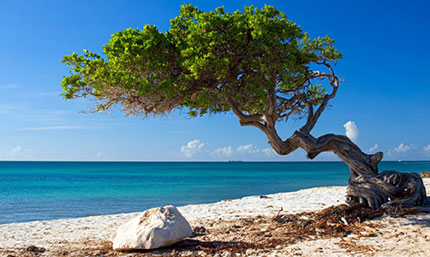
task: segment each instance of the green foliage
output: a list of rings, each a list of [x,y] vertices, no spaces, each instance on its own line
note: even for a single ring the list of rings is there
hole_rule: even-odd
[[[267,108],[267,90],[275,90],[276,94],[288,100],[296,94],[304,94],[316,106],[325,94],[323,86],[313,85],[310,66],[314,63],[334,62],[343,56],[333,47],[334,41],[327,36],[320,38],[312,39],[282,13],[271,6],[266,6],[261,9],[251,7],[244,7],[243,12],[226,13],[222,7],[214,11],[204,12],[191,5],[181,5],[179,16],[170,21],[171,26],[169,30],[161,33],[155,26],[145,25],[143,29],[128,29],[115,33],[103,49],[105,58],[90,51],[84,50],[84,55],[73,54],[64,57],[63,62],[71,66],[70,75],[63,78],[64,98],[90,97],[97,101],[97,110],[103,111],[115,104],[121,104],[126,113],[149,115],[164,114],[176,108],[189,108],[191,117],[211,113],[225,112],[231,109],[228,99],[234,101],[243,112],[250,114],[263,113]]]

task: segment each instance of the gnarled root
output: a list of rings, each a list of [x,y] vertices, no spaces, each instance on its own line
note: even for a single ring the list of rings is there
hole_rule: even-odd
[[[419,212],[430,212],[429,201],[427,200],[425,187],[421,178],[417,173],[402,173],[394,171],[385,171],[374,176],[364,177],[361,176],[350,179],[350,183],[347,189],[347,203],[352,204],[359,203],[374,209],[382,208],[386,213],[393,214],[402,215]]]

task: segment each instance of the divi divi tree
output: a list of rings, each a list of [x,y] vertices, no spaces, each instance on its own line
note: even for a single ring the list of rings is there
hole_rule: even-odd
[[[333,45],[335,41],[328,37],[311,38],[284,14],[273,7],[267,5],[261,9],[250,7],[231,13],[226,13],[222,7],[212,11],[202,11],[191,5],[182,5],[179,16],[170,21],[171,26],[166,32],[160,32],[156,26],[145,25],[143,29],[128,29],[115,33],[103,49],[103,56],[84,49],[83,55],[73,54],[64,57],[63,62],[71,66],[70,75],[63,78],[64,98],[69,99],[83,97],[94,100],[96,111],[103,112],[114,106],[118,106],[127,114],[142,115],[164,115],[175,109],[185,109],[191,117],[232,111],[237,117],[241,126],[253,126],[265,134],[269,143],[278,154],[286,155],[300,148],[305,150],[308,158],[313,159],[322,152],[331,151],[350,167],[350,176],[346,199],[348,203],[358,203],[374,208],[385,206],[407,208],[425,206],[427,202],[425,189],[421,178],[415,173],[401,173],[393,171],[378,172],[378,164],[383,157],[383,153],[366,154],[348,138],[342,135],[328,134],[316,137],[310,133],[329,103],[336,95],[340,82],[333,65],[343,56]],[[280,137],[276,128],[276,123],[285,122],[293,118],[301,118],[303,126],[292,132],[290,137],[285,139]]]

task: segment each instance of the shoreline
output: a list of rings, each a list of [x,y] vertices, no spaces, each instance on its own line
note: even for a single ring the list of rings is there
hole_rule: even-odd
[[[0,256],[22,256],[22,250],[32,245],[43,248],[47,251],[37,256],[57,256],[59,250],[64,250],[72,255],[64,256],[80,256],[80,249],[95,247],[96,248],[103,244],[105,248],[108,241],[119,225],[136,216],[140,212],[127,213],[42,221],[35,221],[23,223],[13,223],[0,225]],[[192,227],[203,227],[208,228],[212,231],[217,231],[221,228],[231,227],[231,224],[248,219],[254,219],[260,217],[273,217],[280,213],[287,215],[321,210],[330,206],[341,204],[345,202],[345,186],[337,186],[333,187],[319,187],[290,192],[267,195],[268,199],[257,196],[250,196],[238,199],[221,201],[207,204],[189,205],[176,207],[189,222]],[[386,227],[393,227],[384,230],[384,234],[388,235],[402,231],[400,236],[416,233],[412,238],[423,237],[425,244],[421,248],[430,252],[430,214],[419,214],[408,217],[399,218],[385,217],[364,223],[377,223]],[[335,255],[338,250],[341,257],[348,254],[333,241],[345,239],[334,238],[314,241],[302,241],[277,249],[265,254],[276,254],[286,255],[293,254],[293,249],[300,249],[300,252],[306,256],[323,256],[315,250]],[[397,241],[392,238],[383,238],[383,246],[393,246],[388,253],[399,253],[395,248],[400,242],[410,246],[411,251],[421,247],[412,246],[408,239]],[[205,236],[209,240],[217,239],[214,233]],[[426,186],[430,190],[430,179],[423,179]],[[224,240],[234,239],[229,237],[224,236]],[[379,252],[371,251],[373,256]],[[111,256],[127,256],[125,255],[107,255]],[[375,243],[377,238],[371,238]],[[373,246],[368,249],[378,249]],[[409,256],[414,253],[408,252]]]

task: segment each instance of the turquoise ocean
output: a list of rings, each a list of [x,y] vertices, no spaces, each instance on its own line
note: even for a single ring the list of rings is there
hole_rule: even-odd
[[[226,199],[232,199],[248,196],[285,192],[314,187],[347,185],[349,170],[343,162],[0,162],[0,224],[99,215],[140,211],[150,208],[170,204],[178,206],[190,204],[210,203]],[[430,169],[430,162],[383,162],[379,165],[380,170],[395,170],[403,172],[419,172]]]

